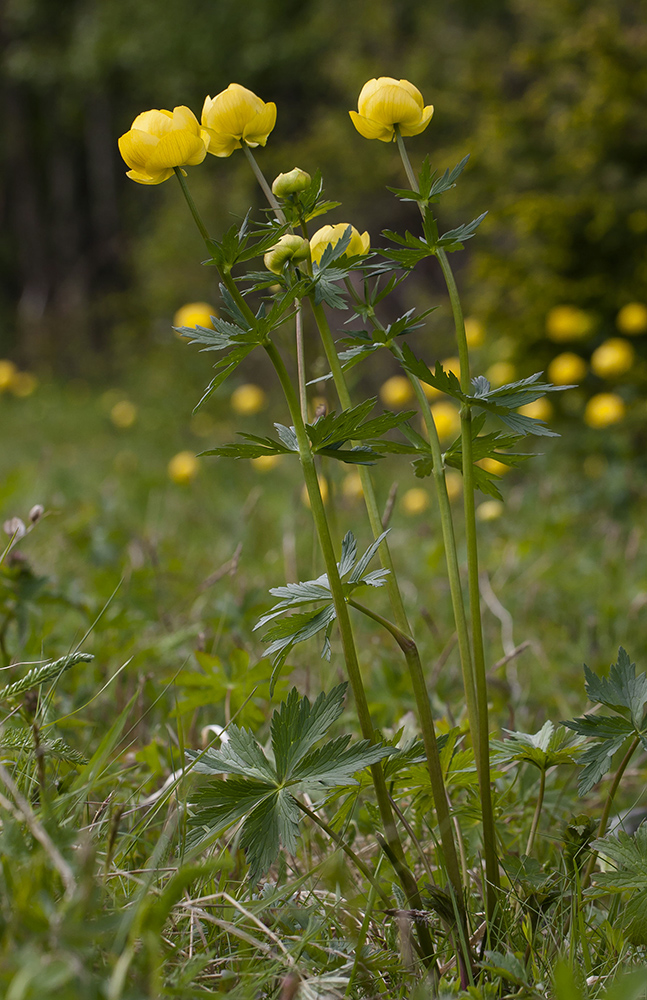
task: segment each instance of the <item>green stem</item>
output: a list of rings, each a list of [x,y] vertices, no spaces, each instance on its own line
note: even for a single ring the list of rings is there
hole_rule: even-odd
[[[641,743],[640,736],[636,735],[630,745],[617,770],[607,796],[598,828],[597,835],[598,839],[604,836],[606,829],[611,808],[621,780],[628,765],[634,753]],[[582,888],[586,888],[589,882],[598,856],[598,852],[592,852],[586,867],[582,880]]]
[[[203,222],[190,192],[183,173],[181,167],[175,167],[174,171],[181,187],[182,191],[197,227],[210,253],[211,253],[210,238],[207,230]]]
[[[536,806],[529,835],[525,850],[525,855],[530,856],[532,850],[534,845],[535,838],[537,831],[544,799],[546,780],[546,772],[543,768],[540,773],[540,784]]]
[[[249,147],[243,140],[242,147],[251,168],[268,202],[272,208],[278,220],[281,224],[285,225],[287,221],[285,215],[257,163]]]

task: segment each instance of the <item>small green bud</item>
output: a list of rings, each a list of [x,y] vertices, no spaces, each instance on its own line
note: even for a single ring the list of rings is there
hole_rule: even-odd
[[[276,274],[281,274],[283,267],[287,261],[299,262],[308,259],[310,252],[309,241],[297,235],[291,234],[286,234],[279,239],[275,246],[264,255],[264,263],[267,269]]]
[[[311,182],[311,176],[306,172],[297,167],[288,172],[279,174],[272,183],[272,191],[275,196],[279,198],[285,198],[308,188]]]

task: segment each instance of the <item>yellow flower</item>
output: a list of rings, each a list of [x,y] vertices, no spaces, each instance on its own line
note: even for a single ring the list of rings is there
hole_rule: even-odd
[[[526,416],[544,421],[548,421],[553,416],[553,407],[549,400],[545,397],[540,398],[525,405],[519,408],[517,412]]]
[[[194,328],[198,326],[204,327],[209,329],[213,327],[212,321],[212,317],[217,314],[215,309],[209,304],[205,302],[193,302],[186,304],[176,311],[172,324],[174,328]]]
[[[578,308],[571,305],[562,305],[551,308],[546,318],[546,331],[548,338],[556,342],[561,342],[585,338],[593,330],[593,319],[589,314]]]
[[[236,389],[232,394],[230,402],[233,410],[238,414],[243,415],[253,415],[262,410],[266,403],[266,394],[262,388],[254,384],[243,384]]]
[[[647,331],[647,306],[640,302],[630,302],[620,309],[616,318],[616,324],[619,330],[627,335],[637,335]]]
[[[485,522],[494,520],[500,517],[504,510],[504,505],[500,500],[493,499],[481,503],[476,509],[475,514],[478,520]]]
[[[363,498],[363,488],[360,475],[357,471],[347,474],[342,482],[342,492],[343,496],[350,500],[357,500]]]
[[[493,387],[497,388],[513,381],[516,373],[514,365],[510,362],[506,361],[499,361],[491,365],[485,374]]]
[[[181,485],[185,485],[191,482],[197,476],[199,469],[199,463],[197,458],[192,452],[186,451],[182,451],[174,456],[168,463],[167,470],[170,479],[175,483]]]
[[[37,377],[28,372],[21,372],[19,371],[14,374],[9,387],[14,396],[21,398],[25,398],[33,394],[38,384]]]
[[[451,502],[457,499],[461,496],[463,486],[461,473],[457,471],[459,470],[448,468],[445,473],[445,479],[448,496]]]
[[[622,420],[625,414],[625,405],[622,399],[615,393],[601,393],[595,395],[589,400],[585,409],[584,418],[585,423],[592,428],[599,429],[605,428]]]
[[[190,109],[180,105],[171,112],[163,109],[146,111],[137,116],[128,132],[121,136],[118,142],[120,153],[130,169],[126,175],[140,184],[155,185],[161,183],[172,175],[175,167],[186,165],[196,165],[202,162],[206,155],[205,141],[199,123]]]
[[[17,371],[16,365],[11,360],[0,360],[0,393],[9,389]]]
[[[310,251],[313,264],[319,265],[326,248],[330,245],[334,247],[342,239],[349,227],[349,223],[339,223],[335,225],[325,225],[314,234],[310,240]],[[370,237],[367,231],[360,235],[354,226],[350,226],[351,232],[350,242],[342,258],[368,254],[370,247]]]
[[[310,254],[310,246],[307,240],[295,234],[286,234],[281,237],[273,248],[264,255],[264,263],[266,268],[276,274],[281,274],[285,263],[291,260],[297,263],[308,259]]]
[[[110,418],[115,427],[122,429],[128,429],[134,424],[137,418],[137,410],[135,405],[128,400],[120,400],[113,405],[110,411]]]
[[[253,459],[251,459],[251,464],[258,471],[262,473],[269,471],[278,465],[281,461],[282,455],[270,454],[272,455],[263,455]]]
[[[485,337],[485,330],[481,321],[475,317],[467,316],[464,321],[466,338],[469,347],[476,348],[483,344]]]
[[[443,441],[456,436],[460,429],[460,415],[456,406],[447,400],[442,400],[431,406],[431,411],[440,440]]]
[[[274,180],[272,184],[272,191],[275,196],[279,198],[287,198],[289,195],[298,193],[308,188],[311,182],[311,175],[298,167],[294,167],[291,171],[284,173],[280,173]]]
[[[613,378],[629,371],[635,362],[635,350],[629,342],[621,338],[610,338],[598,347],[594,352],[591,358],[591,367],[595,374],[603,378]]]
[[[556,385],[567,385],[573,383],[577,383],[586,376],[587,366],[583,358],[576,354],[571,352],[564,352],[554,358],[548,366],[547,372],[550,382]]]
[[[358,112],[350,111],[350,117],[355,127],[363,137],[387,142],[394,139],[396,125],[403,136],[418,135],[426,128],[433,114],[433,106],[425,106],[420,91],[407,80],[397,80],[388,76],[370,80],[363,86],[358,99]]]
[[[428,492],[424,489],[419,487],[410,489],[406,491],[402,498],[402,508],[405,514],[412,516],[418,515],[427,509],[429,505],[429,497]]]
[[[401,408],[411,400],[413,395],[413,390],[410,382],[407,377],[399,375],[394,375],[385,381],[380,388],[379,393],[380,398],[386,406],[397,408]]]
[[[251,91],[233,82],[223,91],[214,97],[206,97],[202,112],[202,125],[206,134],[207,151],[218,157],[227,157],[244,142],[250,147],[264,146],[276,122],[276,106],[273,102],[265,103]]]
[[[510,467],[504,463],[492,457],[487,457],[478,461],[477,464],[486,471],[498,476],[504,475],[510,471]]]

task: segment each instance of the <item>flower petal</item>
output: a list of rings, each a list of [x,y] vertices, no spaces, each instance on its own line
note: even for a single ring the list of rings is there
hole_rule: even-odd
[[[412,125],[401,124],[400,129],[402,136],[410,136],[420,134],[427,126],[433,115],[434,110],[434,106],[428,106],[424,108],[420,121],[416,124]]]
[[[199,135],[200,130],[200,126],[193,112],[187,106],[176,106],[173,111],[173,129],[185,129],[192,133]]]
[[[207,151],[212,154],[218,157],[227,157],[231,155],[235,149],[241,148],[241,142],[236,138],[219,132],[213,129],[204,126],[202,130],[204,140],[207,145]]]
[[[131,128],[146,132],[154,136],[160,137],[165,134],[173,128],[173,114],[166,110],[160,110],[154,109],[139,114],[133,122]]]
[[[258,113],[250,123],[244,127],[242,136],[249,145],[265,145],[269,134],[275,126],[277,113],[276,104],[272,102],[268,102],[264,107],[262,111]]]
[[[410,93],[397,82],[393,84],[385,85],[364,102],[364,116],[385,125],[403,124],[414,125],[418,123],[422,110]]]
[[[131,129],[119,138],[118,144],[121,155],[128,166],[136,170],[145,167],[152,153],[157,147],[159,139],[147,132],[139,129]]]
[[[165,169],[186,164],[190,162],[200,163],[206,154],[204,143],[201,137],[193,135],[186,130],[174,130],[159,140],[157,147],[151,155],[146,166],[147,171],[151,173]]]
[[[173,173],[173,169],[167,169],[155,174],[150,174],[131,170],[127,172],[127,176],[138,183],[149,185],[156,185],[161,183],[170,177]]]
[[[348,111],[354,125],[358,132],[364,137],[368,139],[379,139],[388,143],[393,138],[394,130],[392,126],[387,126],[381,123],[367,118],[353,111]]]

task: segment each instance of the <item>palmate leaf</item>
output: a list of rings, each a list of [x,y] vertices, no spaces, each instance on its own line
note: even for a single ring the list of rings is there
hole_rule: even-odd
[[[588,746],[580,756],[579,761],[584,767],[578,782],[578,791],[581,796],[587,794],[594,786],[610,769],[614,755],[634,733],[633,726],[628,721],[618,717],[585,716],[563,724],[582,736],[592,737],[596,742]]]
[[[617,866],[614,872],[596,873],[595,878],[596,885],[609,892],[619,893],[625,891],[631,891],[630,899],[622,912],[622,919],[630,940],[634,944],[647,945],[647,824],[643,823],[632,837],[620,830],[616,835],[592,842],[591,847]]]
[[[250,732],[229,726],[227,740],[219,751],[186,751],[195,770],[212,775],[226,773],[235,775],[226,781],[218,780],[196,794],[191,812],[189,844],[194,849],[205,846],[232,824],[244,819],[240,841],[248,856],[250,881],[255,882],[272,866],[282,848],[292,853],[296,852],[300,814],[297,796],[304,792],[312,796],[339,787],[355,784],[354,774],[394,752],[392,748],[365,741],[349,746],[351,736],[340,736],[317,748],[341,713],[346,687],[343,683],[327,694],[321,693],[313,704],[294,689],[274,713],[271,722],[272,762]]]
[[[493,762],[497,766],[519,762],[528,762],[543,771],[560,764],[575,764],[582,749],[583,740],[567,732],[563,726],[556,726],[548,720],[536,734],[503,730],[509,735],[506,741],[490,740],[490,746],[494,751]]]
[[[387,411],[372,419],[366,419],[378,400],[374,397],[356,406],[342,411],[338,414],[334,411],[320,418],[312,424],[307,424],[306,428],[313,452],[348,462],[363,463],[381,457],[382,437],[385,433],[399,426],[414,415],[416,411],[404,411],[398,414]],[[349,441],[362,443],[347,450],[341,447]]]
[[[625,648],[619,647],[617,663],[611,665],[608,678],[598,677],[584,664],[586,682],[585,687],[591,701],[601,703],[617,712],[623,713],[623,709],[628,709],[635,728],[642,728],[647,700],[647,674],[643,672],[636,677],[636,664],[631,662]]]

